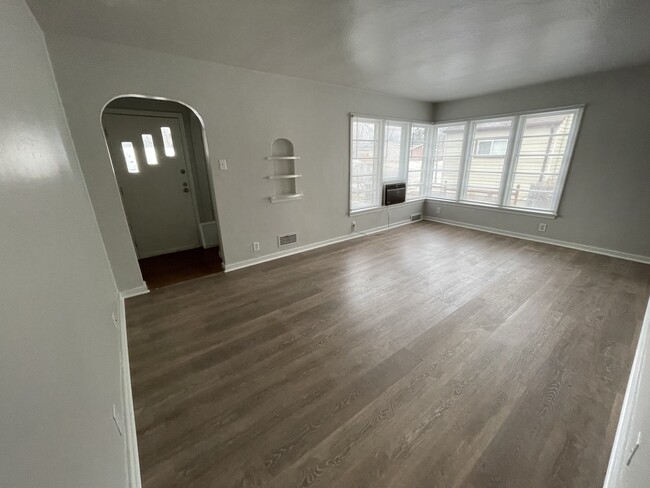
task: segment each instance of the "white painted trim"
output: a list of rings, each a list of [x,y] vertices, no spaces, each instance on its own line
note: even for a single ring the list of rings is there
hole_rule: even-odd
[[[144,294],[149,293],[149,289],[145,281],[143,284],[137,287],[122,291],[119,292],[122,299],[127,299],[136,296]]]
[[[410,205],[422,204],[426,201],[426,197],[416,197],[418,198],[411,199],[401,203],[385,206],[387,205],[383,205],[371,207],[352,210],[348,212],[348,216],[352,217],[365,214],[378,212],[386,210],[390,210],[398,208],[406,207]]]
[[[513,207],[503,207],[475,202],[469,203],[460,201],[450,200],[432,197],[424,197],[425,203],[455,206],[466,208],[485,210],[509,213],[522,216],[526,216],[535,218],[556,219],[557,217],[557,213],[523,209],[517,209]]]
[[[200,233],[202,246],[205,249],[218,246],[219,242],[218,241],[212,244],[207,242],[205,235],[205,227],[210,226],[214,226],[216,231],[218,227],[217,221],[210,221],[208,222],[203,222],[199,224]]]
[[[241,261],[231,264],[223,264],[224,272],[228,272],[240,269],[297,254],[338,243],[388,230],[405,225],[420,222],[420,220],[412,221],[410,219],[391,224],[390,227],[382,226],[367,231],[357,232],[347,235],[342,236],[286,250],[247,260]]]
[[[549,244],[614,257],[643,263],[650,264],[650,256],[645,256],[621,252],[597,247],[531,235],[522,233],[507,231],[495,228],[465,223],[463,222],[437,218],[424,215],[423,220],[429,221],[491,233],[537,242]]]
[[[124,293],[120,293],[118,300],[119,305],[118,322],[120,349],[120,359],[122,392],[124,425],[125,451],[127,467],[127,488],[142,488],[137,438],[130,371],[130,364],[128,350],[128,342],[126,325],[125,298]]]
[[[634,359],[630,373],[616,433],[610,457],[606,476],[603,488],[617,488],[621,486],[621,479],[626,463],[626,458],[631,453],[627,449],[630,439],[634,439],[630,431],[639,394],[641,376],[648,353],[648,342],[650,342],[650,300],[649,300],[640,334]],[[644,411],[637,414],[644,415]]]

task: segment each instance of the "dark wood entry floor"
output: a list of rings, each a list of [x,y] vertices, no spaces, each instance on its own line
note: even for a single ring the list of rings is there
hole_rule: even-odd
[[[213,275],[158,290],[127,301],[128,332],[143,483],[146,488],[183,487],[406,487],[410,488],[455,487],[601,487],[650,286],[650,266],[593,254],[426,222],[422,222],[227,274]]]
[[[221,260],[218,247],[206,248],[208,249],[199,248],[152,257],[139,260],[139,264],[144,280],[150,290],[212,274],[222,272]]]

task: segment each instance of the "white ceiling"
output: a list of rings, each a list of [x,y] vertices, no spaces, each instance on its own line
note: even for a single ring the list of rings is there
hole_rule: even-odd
[[[247,68],[373,90],[423,100],[434,101],[466,97],[529,84],[650,61],[650,0],[26,0],[45,31],[94,38]]]

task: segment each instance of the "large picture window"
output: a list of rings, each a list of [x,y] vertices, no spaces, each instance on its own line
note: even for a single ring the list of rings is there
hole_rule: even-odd
[[[353,116],[351,126],[351,150],[350,211],[380,207],[383,184],[404,181],[407,186],[407,199],[426,198],[453,201],[465,204],[556,214],[582,112],[582,107],[549,111],[538,111],[491,118],[487,117],[450,123],[432,124]]]

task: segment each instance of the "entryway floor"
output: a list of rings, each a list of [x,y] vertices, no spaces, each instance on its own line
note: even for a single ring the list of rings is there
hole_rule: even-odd
[[[206,249],[200,248],[141,259],[139,263],[143,278],[149,289],[154,289],[212,274],[222,272],[222,265],[218,246]]]

